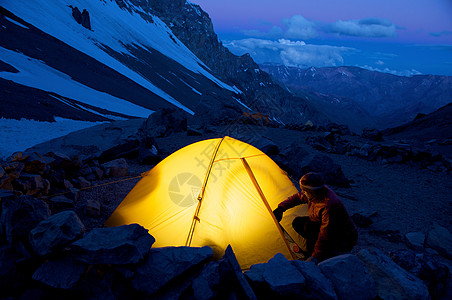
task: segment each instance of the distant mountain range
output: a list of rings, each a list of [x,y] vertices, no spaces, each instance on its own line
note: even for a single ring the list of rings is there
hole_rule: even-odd
[[[448,76],[422,75],[407,77],[372,71],[356,67],[339,67],[309,68],[303,69],[271,64],[265,64],[260,67],[289,89],[293,93],[298,96],[306,96],[306,100],[324,112],[331,119],[337,122],[347,124],[351,127],[357,129],[368,127],[386,128],[400,125],[414,119],[418,113],[430,113],[452,101],[452,77]]]

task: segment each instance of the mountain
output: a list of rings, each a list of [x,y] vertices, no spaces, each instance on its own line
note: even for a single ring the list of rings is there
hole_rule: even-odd
[[[352,127],[363,121],[363,125],[381,128],[393,127],[411,121],[419,113],[429,113],[452,101],[452,76],[420,75],[407,77],[372,71],[356,67],[332,67],[303,69],[278,65],[265,64],[261,66],[262,70],[266,71],[296,94],[314,93],[324,99],[320,102],[329,116],[334,115],[344,123],[351,123]],[[340,116],[341,112],[349,110],[354,105],[352,115],[356,115],[360,122],[355,119]],[[329,106],[328,102],[334,104]]]
[[[214,32],[211,20],[200,7],[187,1],[90,0],[50,0],[40,3],[24,0],[4,0],[0,8],[0,117],[52,121],[57,117],[93,121],[135,117],[146,117],[159,108],[176,107],[191,115],[218,120],[238,117],[244,112],[260,112],[281,123],[301,123],[311,120],[315,122],[328,122],[327,118],[303,99],[294,97],[276,83],[247,55],[238,57],[230,53],[221,43]]]

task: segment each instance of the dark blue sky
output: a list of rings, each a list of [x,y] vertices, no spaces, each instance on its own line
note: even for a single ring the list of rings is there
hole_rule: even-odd
[[[237,55],[250,53],[257,63],[270,62],[277,62],[299,67],[349,65],[401,75],[431,74],[452,75],[452,0],[279,0],[232,0],[226,1],[192,0],[210,15],[216,32],[224,45]]]

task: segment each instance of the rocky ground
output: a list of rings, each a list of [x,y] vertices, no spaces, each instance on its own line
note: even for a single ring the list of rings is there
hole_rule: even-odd
[[[357,256],[340,258],[341,263],[350,264],[346,274],[339,274],[338,282],[349,276],[355,276],[361,272],[350,267],[362,265],[355,257],[360,258],[370,270],[381,265],[388,266],[386,271],[396,281],[404,282],[409,276],[398,271],[389,257],[410,272],[423,279],[433,299],[442,299],[446,290],[451,288],[451,281],[446,265],[451,271],[452,222],[450,218],[452,211],[452,182],[448,152],[432,154],[428,144],[425,149],[414,149],[402,141],[391,141],[385,138],[352,134],[340,127],[328,128],[305,127],[291,128],[277,128],[257,122],[239,122],[187,130],[186,124],[165,117],[166,126],[157,126],[149,118],[145,124],[138,120],[127,122],[127,126],[113,124],[98,127],[97,131],[79,133],[30,149],[42,153],[51,151],[68,153],[72,158],[62,155],[48,154],[41,156],[32,155],[28,158],[19,154],[12,161],[2,163],[0,181],[3,189],[12,189],[43,198],[54,214],[69,209],[75,211],[88,232],[101,228],[108,217],[141,178],[141,174],[149,170],[160,160],[185,146],[198,141],[227,135],[254,145],[268,154],[286,171],[295,184],[308,166],[314,168],[321,163],[323,171],[334,170],[329,176],[330,185],[339,195],[358,227],[359,233],[358,245],[351,252]],[[256,293],[267,293],[258,285],[265,268],[277,268],[268,272],[276,274],[280,265],[285,264],[287,268],[282,276],[296,266],[307,280],[320,269],[306,273],[308,265],[287,264],[281,257],[275,257],[272,261],[245,274]],[[334,261],[319,267],[326,274],[331,274],[340,269]],[[3,223],[9,224],[8,214],[15,214],[9,204],[3,204]],[[16,234],[5,226],[4,232],[9,243],[15,239]],[[74,284],[83,275],[71,276],[71,288],[85,289]],[[347,286],[347,293],[356,294],[358,285]],[[339,289],[334,286],[339,299],[349,299]],[[409,295],[423,295],[424,286]],[[267,279],[265,286],[272,285],[279,278]],[[377,293],[381,296],[387,289],[379,286]],[[10,196],[1,194],[6,203],[10,203]],[[39,273],[35,273],[39,281],[46,282]],[[76,259],[89,263],[99,263],[81,258]],[[376,295],[372,293],[363,298],[370,299]],[[65,198],[54,197],[61,192]],[[132,271],[138,274],[140,270],[133,267]],[[321,293],[321,289],[314,289],[311,285],[312,290]],[[286,287],[290,280],[281,283]],[[55,284],[53,276],[49,285]],[[322,283],[328,282],[320,275]],[[360,283],[365,290],[365,280]],[[277,287],[271,291],[279,294]],[[61,265],[67,267],[69,263],[65,262]],[[381,263],[374,264],[375,258]],[[300,292],[290,290],[295,295]],[[159,118],[158,125],[164,121]],[[335,278],[329,278],[334,284]],[[73,169],[79,170],[72,174]]]
[[[328,153],[316,149],[309,145],[303,145],[308,152],[308,156],[290,158],[294,161],[298,160],[303,161],[317,154],[327,155],[340,165],[345,176],[351,183],[351,187],[332,187],[340,195],[350,215],[357,213],[370,217],[373,224],[368,227],[359,227],[360,238],[357,246],[354,251],[371,246],[390,251],[406,248],[405,235],[414,232],[421,232],[426,235],[431,228],[433,224],[438,224],[452,232],[452,199],[450,195],[452,191],[452,174],[445,172],[437,172],[420,168],[418,164],[411,163],[401,164],[383,163],[376,161],[370,161],[353,156]],[[305,139],[323,133],[307,132],[278,128],[265,127],[254,125],[243,125],[241,132],[230,132],[231,128],[227,126],[218,127],[215,132],[204,134],[200,136],[188,136],[186,132],[178,132],[166,137],[155,138],[161,153],[165,156],[181,148],[197,141],[228,135],[239,138],[247,136],[253,140],[253,136],[257,138],[265,137],[272,141],[281,149],[295,142],[305,144]],[[83,191],[80,195],[82,199],[99,198],[105,209],[102,213],[102,218],[87,220],[87,225],[100,226],[133,187],[140,178],[133,179]],[[138,163],[136,159],[128,159],[130,177],[135,177],[150,169],[153,165],[143,165]],[[362,142],[362,138],[354,136],[354,143]],[[106,183],[105,179],[96,183],[101,184]],[[291,178],[295,183],[299,180],[295,178]]]

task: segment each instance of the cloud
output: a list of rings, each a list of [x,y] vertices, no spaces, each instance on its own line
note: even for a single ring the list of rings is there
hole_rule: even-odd
[[[396,32],[397,26],[387,19],[373,18],[363,18],[365,19],[349,20],[343,21],[339,20],[333,23],[326,25],[324,29],[326,33],[327,32],[342,35],[352,36],[369,37],[396,37]]]
[[[452,31],[448,31],[444,30],[446,31],[436,32],[431,32],[430,35],[436,37],[447,36],[452,35]]]
[[[399,76],[406,76],[410,77],[416,75],[422,75],[422,73],[414,69],[408,70],[392,70],[388,68],[381,69],[379,68],[375,68],[367,65],[361,66],[357,65],[357,67],[363,68],[368,70],[373,71],[385,73],[388,73]]]
[[[303,67],[315,66],[317,67],[341,65],[344,62],[343,55],[350,52],[355,52],[356,50],[352,48],[323,45],[319,45],[307,44],[302,41],[294,41],[286,39],[280,39],[276,41],[262,39],[248,38],[248,39],[229,41],[223,43],[233,53],[237,55],[242,55],[248,52],[258,64],[267,62],[280,63],[290,66]]]
[[[381,60],[379,60],[374,63],[377,65],[384,65],[384,62]]]
[[[286,38],[301,39],[308,39],[315,38],[318,34],[316,29],[317,25],[313,22],[306,19],[300,15],[295,15],[290,18],[286,18],[282,20],[282,24],[287,28],[284,35]]]
[[[262,38],[279,38],[283,36],[284,34],[284,32],[282,28],[278,26],[273,26],[268,32],[264,32],[257,30],[244,30],[243,33],[246,36]]]

